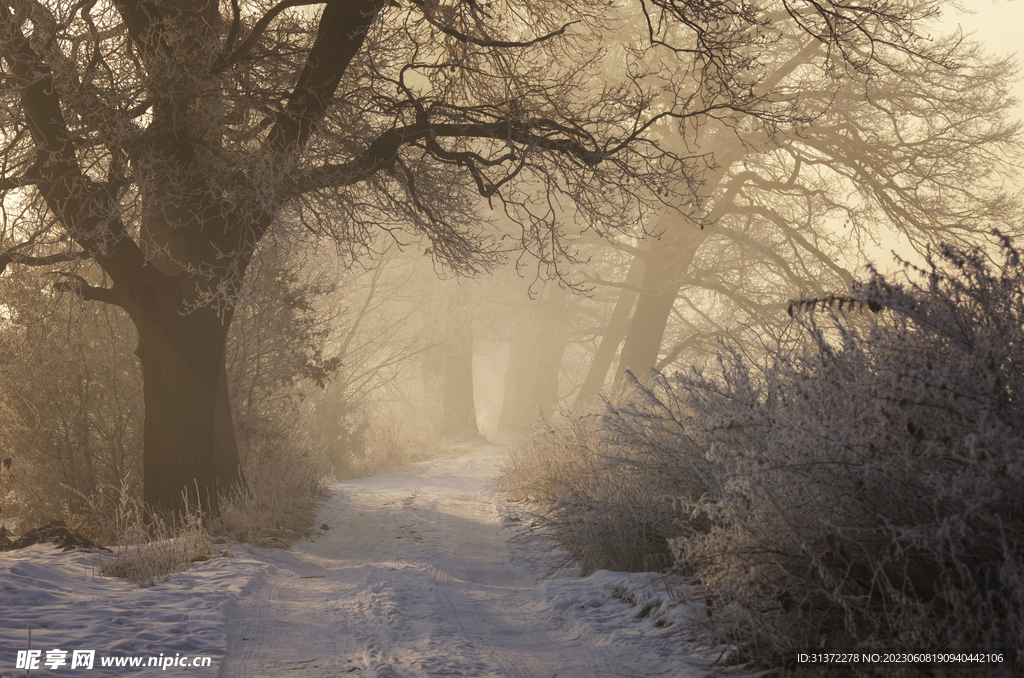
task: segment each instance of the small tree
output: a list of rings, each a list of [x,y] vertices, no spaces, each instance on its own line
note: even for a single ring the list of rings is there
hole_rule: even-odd
[[[244,297],[236,308],[226,348],[227,365],[239,445],[243,457],[258,447],[265,453],[280,444],[295,422],[287,423],[299,411],[309,388],[324,389],[340,368],[340,357],[331,354],[330,345],[338,318],[330,306],[336,303],[336,273],[317,266],[314,257],[295,257],[268,242],[257,254],[260,272],[251,274]]]
[[[16,514],[31,525],[62,516],[81,523],[75,526],[97,539],[108,538],[106,519],[94,520],[93,509],[112,515],[122,487],[134,493],[141,489],[142,411],[142,390],[131,348],[134,338],[130,322],[108,306],[82,307],[71,295],[47,294],[48,276],[30,275],[1,278],[4,318],[0,325],[0,383],[3,423],[0,427],[0,457],[10,457],[17,472],[16,480],[8,485]]]

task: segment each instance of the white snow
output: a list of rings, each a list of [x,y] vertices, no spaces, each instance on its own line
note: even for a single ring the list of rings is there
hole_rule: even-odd
[[[570,678],[693,678],[747,673],[712,666],[719,653],[692,641],[688,616],[704,613],[698,604],[670,603],[671,593],[660,575],[599,572],[583,579],[570,573],[545,577],[556,558],[540,543],[507,540],[524,529],[511,506],[492,488],[503,447],[476,445],[457,458],[415,464],[406,471],[336,484],[319,513],[315,534],[286,551],[233,545],[234,558],[216,558],[146,589],[95,574],[102,555],[79,552],[64,553],[46,544],[0,554],[0,678],[25,675],[15,668],[17,650],[26,650],[27,626],[31,626],[32,649],[47,651],[96,650],[93,670],[43,667],[31,675],[155,675],[181,672],[229,678],[276,676],[412,678],[440,676]],[[212,657],[210,668],[102,667],[104,657],[162,657]]]

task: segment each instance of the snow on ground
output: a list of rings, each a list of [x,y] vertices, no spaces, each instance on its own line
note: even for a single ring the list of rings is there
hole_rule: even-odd
[[[566,574],[545,578],[555,558],[538,542],[507,541],[522,528],[492,483],[503,451],[499,446],[476,446],[457,458],[414,464],[406,471],[336,484],[320,511],[315,534],[286,551],[233,545],[234,558],[215,558],[146,590],[95,574],[101,554],[65,553],[45,545],[0,554],[0,678],[25,675],[15,668],[18,650],[26,650],[26,625],[31,625],[31,649],[43,651],[39,675],[157,676],[183,672],[228,678],[276,676],[407,678],[443,676],[531,678],[699,678],[746,673],[711,667],[719,654],[689,641],[687,615],[704,613],[696,604],[661,605],[669,596],[660,575],[598,572],[586,578]],[[45,668],[47,650],[95,650],[93,669],[69,668],[73,655],[58,669]],[[103,666],[102,662],[142,658],[143,668]],[[198,657],[211,657],[208,669],[179,666]],[[151,657],[168,668],[145,667]]]

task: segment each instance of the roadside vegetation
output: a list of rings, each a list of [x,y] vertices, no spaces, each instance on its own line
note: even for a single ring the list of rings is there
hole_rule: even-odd
[[[631,379],[631,388],[595,416],[569,413],[541,425],[514,446],[501,481],[510,499],[529,499],[535,520],[587,571],[600,567],[640,570],[671,552],[670,570],[688,575],[692,594],[706,600],[707,617],[702,624],[708,641],[735,645],[733,661],[796,670],[795,652],[808,649],[913,652],[1001,650],[1003,664],[903,665],[897,675],[1020,675],[1019,639],[1024,636],[1024,394],[1024,266],[1012,241],[1000,238],[1000,260],[993,264],[984,251],[945,246],[922,269],[906,264],[904,281],[874,273],[847,296],[797,300],[791,304],[792,325],[760,355],[724,343],[715,369]],[[852,665],[853,675],[867,675],[878,667]]]
[[[227,488],[217,502],[217,515],[201,513],[193,495],[178,515],[153,511],[142,502],[142,439],[144,400],[141,376],[132,353],[135,332],[122,313],[109,307],[84,306],[68,294],[43,294],[49,280],[33,273],[0,279],[4,316],[0,333],[0,519],[7,519],[2,536],[12,539],[55,521],[83,540],[113,548],[116,556],[98,570],[149,586],[174,571],[218,553],[214,543],[236,540],[259,546],[284,547],[311,529],[327,479],[397,466],[407,458],[408,440],[369,433],[384,425],[369,421],[366,411],[342,423],[368,433],[358,440],[337,440],[337,422],[324,414],[324,388],[331,387],[330,402],[337,408],[373,393],[391,374],[375,375],[372,354],[360,355],[362,371],[358,389],[347,389],[336,336],[369,319],[353,317],[340,307],[336,272],[313,261],[285,262],[270,250],[262,254],[260,281],[250,280],[245,303],[236,312],[226,360],[234,410],[232,420],[245,484]],[[349,275],[349,298],[363,292],[359,275]]]
[[[952,0],[542,1],[119,1],[18,0],[0,10],[0,159],[0,538],[53,522],[119,551],[110,570],[145,585],[216,551],[219,540],[282,547],[310,530],[327,481],[389,471],[454,443],[519,436],[499,483],[567,554],[565,567],[673,571],[705,600],[707,639],[736,645],[735,661],[785,667],[797,649],[1014,648],[1024,636],[1024,508],[1022,442],[1024,282],[1018,250],[999,235],[996,260],[978,248],[990,232],[1021,234],[1022,124],[1014,120],[1017,63],[938,23],[960,5]],[[934,257],[899,280],[874,273],[858,284],[853,271],[890,236]]]

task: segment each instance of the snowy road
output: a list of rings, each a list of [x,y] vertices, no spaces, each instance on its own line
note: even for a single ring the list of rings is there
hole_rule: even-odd
[[[415,464],[409,471],[336,484],[319,517],[328,528],[286,552],[261,550],[257,558],[273,565],[264,572],[263,584],[227,603],[227,656],[220,673],[227,678],[293,675],[334,677],[345,674],[383,678],[466,676],[526,678],[613,678],[710,675],[708,654],[685,642],[678,623],[659,629],[651,619],[636,619],[637,610],[610,596],[613,582],[627,582],[626,574],[601,572],[584,579],[570,576],[541,580],[550,561],[539,544],[506,544],[513,531],[503,526],[502,511],[492,487],[502,448],[478,447],[460,458]],[[645,582],[633,575],[634,587]]]
[[[328,527],[285,551],[232,544],[233,557],[217,557],[161,579],[154,587],[141,588],[97,574],[109,555],[79,551],[63,552],[46,543],[0,554],[0,678],[26,675],[17,657],[36,652],[32,676],[68,676],[87,671],[89,676],[150,678],[185,675],[232,678],[288,677],[431,678],[449,676],[472,678],[707,678],[723,674],[710,667],[718,654],[693,641],[688,616],[704,613],[699,605],[665,603],[671,596],[660,575],[598,572],[584,578],[569,574],[544,579],[553,560],[541,543],[507,542],[523,525],[509,520],[516,510],[492,490],[502,447],[463,448],[463,456],[413,465],[408,471],[335,484],[318,520]],[[95,659],[92,669],[71,668],[79,651]],[[613,590],[634,602],[625,605]]]

